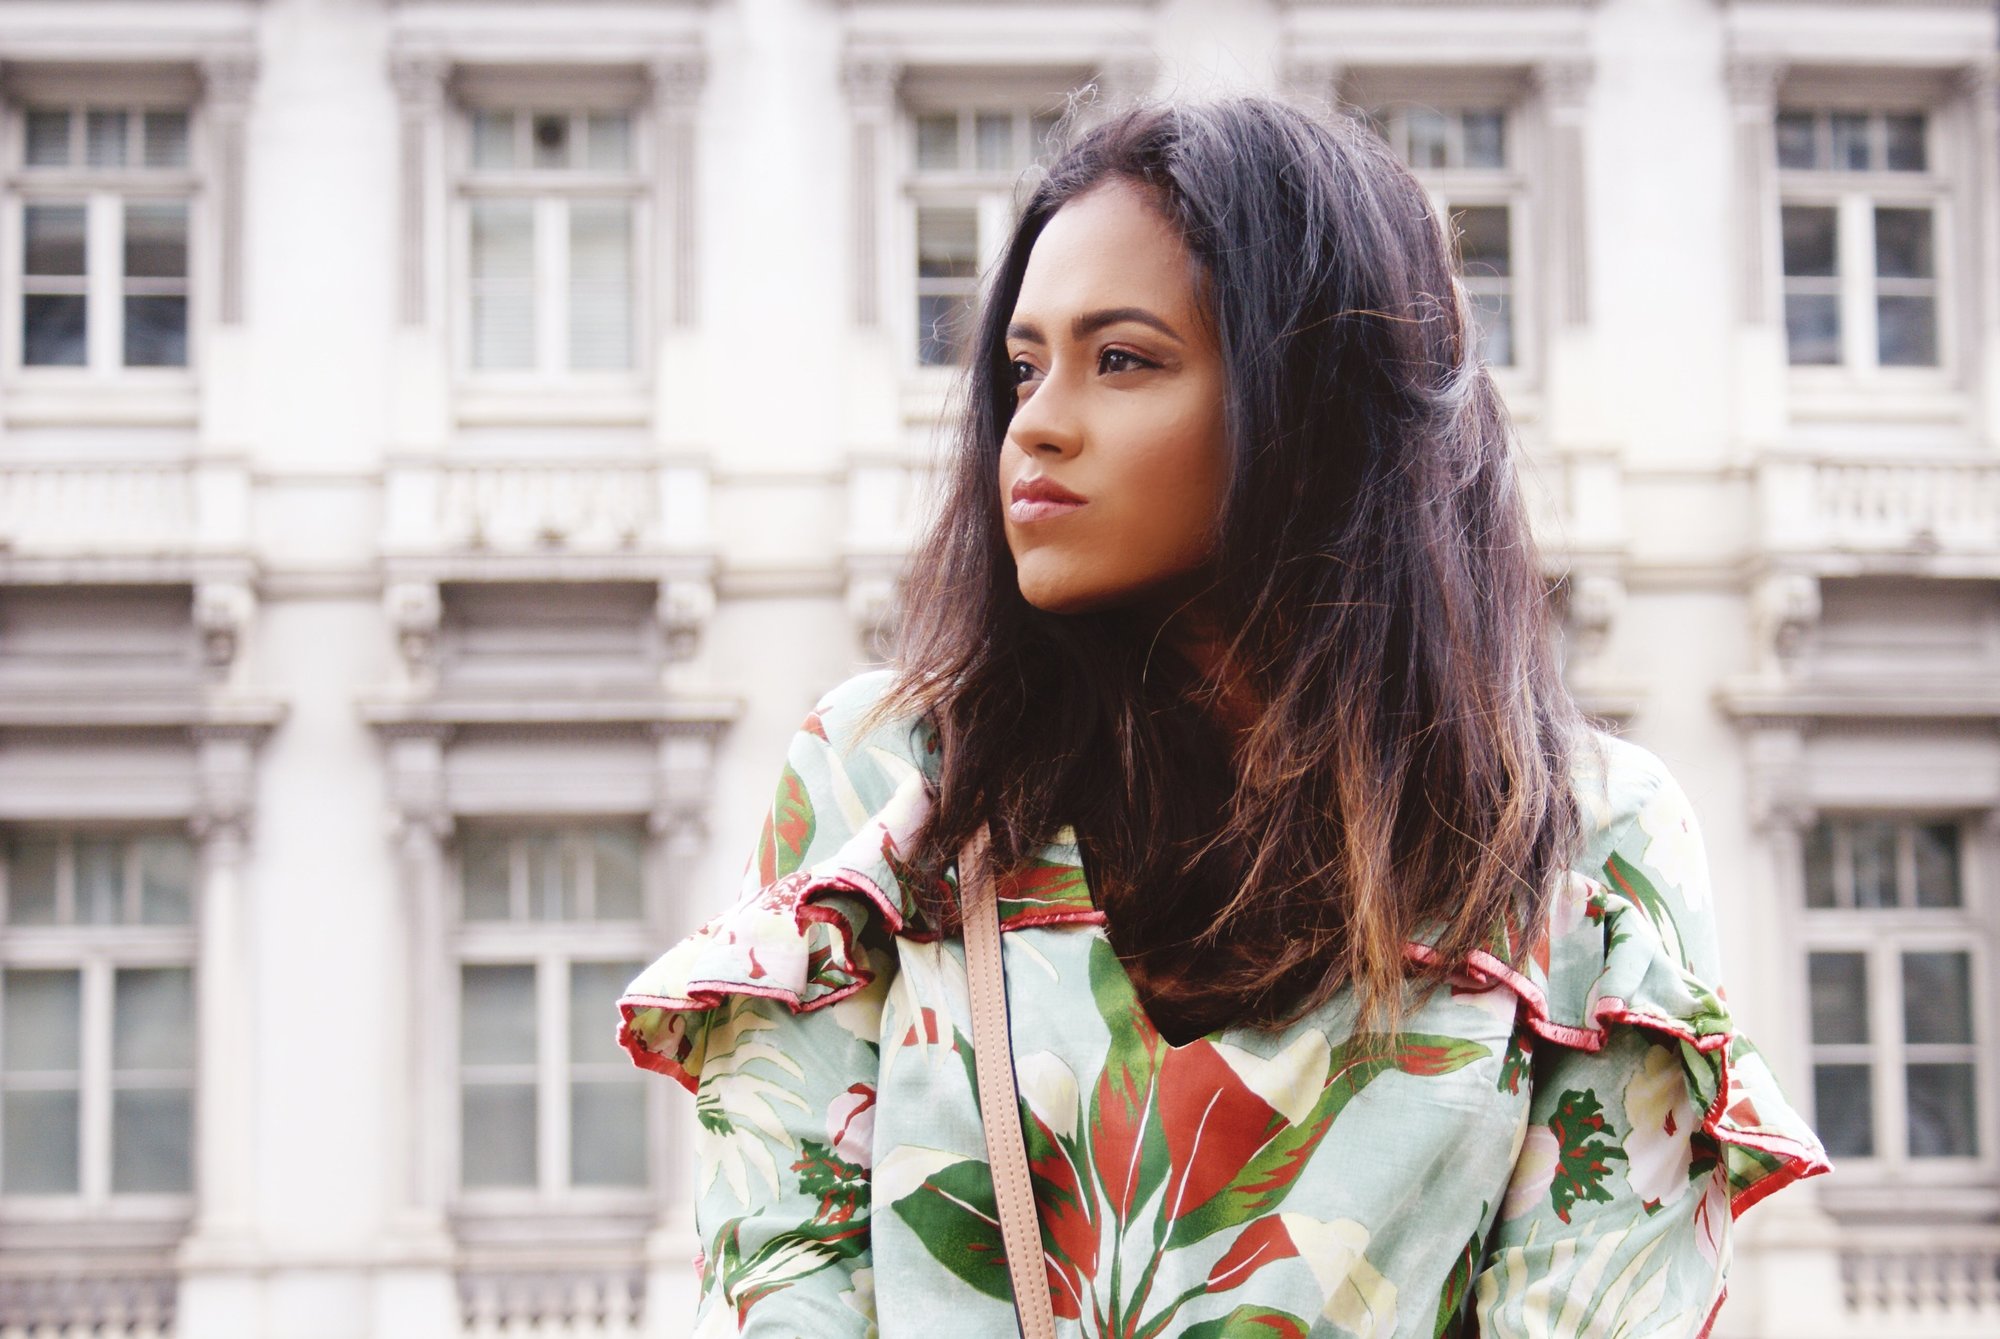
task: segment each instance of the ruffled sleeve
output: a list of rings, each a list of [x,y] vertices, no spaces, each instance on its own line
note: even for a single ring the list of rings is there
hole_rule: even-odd
[[[921,727],[899,722],[862,737],[855,721],[888,681],[882,670],[849,680],[823,698],[794,735],[737,901],[643,970],[619,998],[619,1040],[637,1064],[672,1077],[695,1095],[698,1126],[696,1228],[703,1245],[697,1335],[834,1336],[871,1334],[874,1325],[870,1238],[870,1172],[882,1002],[896,963],[893,935],[922,933],[909,917],[900,853],[928,810],[928,780],[921,763],[929,739]]]
[[[1473,1310],[1481,1336],[1606,1334],[1707,1335],[1724,1295],[1733,1219],[1759,1200],[1798,1179],[1831,1170],[1823,1148],[1729,1011],[1721,986],[1717,920],[1702,837],[1687,797],[1656,757],[1632,744],[1603,736],[1601,769],[1585,779],[1582,794],[1599,830],[1554,905],[1548,936],[1512,967],[1482,954],[1472,973],[1506,981],[1520,996],[1532,1087],[1529,1118],[1473,1290]]]

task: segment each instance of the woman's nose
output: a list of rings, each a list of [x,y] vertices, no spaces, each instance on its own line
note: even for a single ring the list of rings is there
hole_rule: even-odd
[[[1082,445],[1082,430],[1073,404],[1058,387],[1054,379],[1044,379],[1016,408],[1006,435],[1008,441],[1029,455],[1053,451],[1059,454],[1073,454]]]

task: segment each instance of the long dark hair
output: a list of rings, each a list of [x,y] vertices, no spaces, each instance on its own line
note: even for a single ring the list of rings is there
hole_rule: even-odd
[[[1243,96],[1201,103],[1135,105],[1080,135],[1035,186],[983,291],[939,513],[908,566],[894,682],[873,717],[922,712],[936,723],[942,750],[936,804],[910,855],[922,918],[948,933],[959,923],[942,871],[982,820],[999,868],[1013,868],[1071,824],[1106,928],[1164,1032],[1289,1023],[1352,986],[1362,1023],[1400,1026],[1412,983],[1425,995],[1475,948],[1521,953],[1581,832],[1569,771],[1581,719],[1559,675],[1545,585],[1516,479],[1512,425],[1481,358],[1447,234],[1415,177],[1356,115],[1319,116],[1272,98]],[[1211,681],[1156,645],[1158,629],[1121,610],[1055,616],[1025,602],[1002,527],[997,464],[1016,399],[1005,333],[1037,235],[1063,203],[1113,177],[1141,185],[1185,240],[1225,364],[1231,470],[1207,597],[1227,618],[1220,636],[1261,713],[1239,738],[1215,721]],[[1404,947],[1425,936],[1437,954],[1415,963]]]

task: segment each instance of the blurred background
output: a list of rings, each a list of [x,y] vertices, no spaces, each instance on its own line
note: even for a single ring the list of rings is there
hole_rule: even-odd
[[[2000,1088],[1994,993],[2000,982],[2000,29],[1988,0],[1487,0],[1483,3],[1220,0],[0,0],[0,1336],[281,1339],[683,1335],[693,1306],[692,1102],[614,1048],[611,1001],[632,972],[734,895],[790,735],[820,693],[886,654],[904,553],[922,519],[965,310],[1039,158],[1121,99],[1261,89],[1368,112],[1455,223],[1487,355],[1517,422],[1574,686],[1590,710],[1662,755],[1693,797],[1708,839],[1733,1005],[1839,1166],[1742,1220],[1722,1337],[2000,1335]]]

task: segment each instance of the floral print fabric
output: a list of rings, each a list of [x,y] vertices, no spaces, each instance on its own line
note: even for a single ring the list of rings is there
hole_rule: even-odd
[[[1722,1296],[1734,1215],[1783,1184],[1828,1169],[1824,1153],[1724,1004],[1705,855],[1686,797],[1654,756],[1602,735],[1576,780],[1593,833],[1534,944],[1476,955],[1391,1038],[1358,1031],[1347,995],[1283,1030],[1229,1029],[1174,1047],[1155,1031],[1103,931],[1070,831],[998,886],[1010,1021],[1049,1282],[1062,1335],[1188,1338],[1705,1335]],[[977,1101],[962,949],[915,918],[904,849],[928,810],[937,741],[925,722],[898,722],[858,738],[853,723],[889,682],[884,669],[854,677],[825,696],[794,738],[737,903],[639,974],[620,1001],[620,1040],[639,1064],[674,1077],[694,1094],[699,1128],[700,1335],[845,1336],[1016,1334]]]

